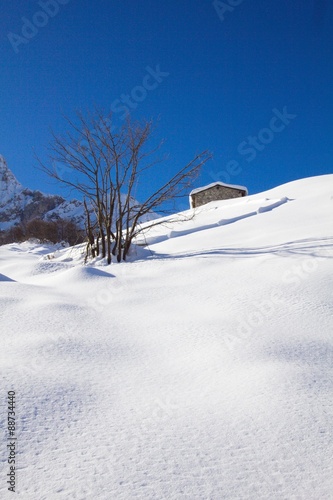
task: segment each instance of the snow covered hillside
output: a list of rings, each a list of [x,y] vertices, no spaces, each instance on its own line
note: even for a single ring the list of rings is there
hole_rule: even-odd
[[[40,218],[45,220],[49,220],[62,218],[71,220],[79,226],[83,224],[84,216],[84,211],[83,204],[77,200],[66,201],[62,196],[44,194],[39,191],[25,188],[20,184],[12,172],[8,167],[6,161],[2,155],[0,155],[0,230],[3,231],[22,222],[25,223],[35,218]]]
[[[9,470],[6,392],[16,391],[17,452],[16,487],[22,498],[29,500],[70,499],[127,500],[131,499],[248,500],[316,500],[333,498],[333,223],[333,174],[296,181],[257,195],[212,203],[172,217],[145,233],[134,250],[130,262],[105,266],[99,261],[83,266],[83,247],[60,249],[28,243],[0,246],[0,274],[2,403],[0,416],[2,436],[0,498],[12,498],[6,482]]]

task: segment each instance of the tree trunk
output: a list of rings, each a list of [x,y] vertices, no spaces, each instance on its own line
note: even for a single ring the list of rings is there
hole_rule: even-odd
[[[87,260],[89,251],[89,249],[91,250],[92,258],[95,258],[96,254],[94,246],[95,240],[94,242],[94,237],[91,225],[90,214],[87,206],[86,201],[84,201],[84,205],[86,212],[87,228],[86,226],[87,236],[87,241],[88,239],[86,251],[86,256],[85,260]]]
[[[98,235],[96,239],[95,249],[96,251],[96,255],[98,258],[99,254],[99,236],[101,235]]]
[[[111,264],[111,232],[110,227],[107,227],[106,230],[106,235],[107,253],[107,263],[110,264]],[[104,240],[104,246],[105,244],[105,238]]]
[[[126,242],[123,250],[123,260],[125,261],[129,251],[131,244],[131,242]]]

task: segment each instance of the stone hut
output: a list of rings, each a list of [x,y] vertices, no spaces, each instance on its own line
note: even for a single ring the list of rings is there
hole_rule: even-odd
[[[191,208],[195,208],[210,202],[213,201],[222,200],[246,196],[248,192],[246,187],[235,185],[231,185],[220,182],[215,182],[211,184],[192,190],[190,194],[190,204]]]

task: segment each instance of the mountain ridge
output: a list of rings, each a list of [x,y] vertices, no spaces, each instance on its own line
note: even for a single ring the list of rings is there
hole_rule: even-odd
[[[63,219],[69,220],[82,227],[84,219],[84,210],[83,203],[75,199],[68,201],[60,195],[53,195],[45,194],[38,190],[32,190],[23,186],[16,178],[12,171],[10,170],[4,157],[0,154],[0,231],[4,231],[20,224],[24,224],[36,218],[48,221]]]
[[[32,190],[23,186],[16,178],[12,171],[10,170],[4,157],[0,154],[0,232],[4,232],[16,226],[25,225],[35,219],[40,219],[47,222],[55,222],[61,220],[72,222],[80,229],[84,229],[86,216],[83,202],[77,199],[67,200],[59,195],[52,195],[43,193],[38,190]],[[157,213],[151,212],[140,219],[143,223],[158,217]],[[137,206],[139,202],[131,197],[132,206]],[[124,204],[127,194],[123,192],[122,196]]]

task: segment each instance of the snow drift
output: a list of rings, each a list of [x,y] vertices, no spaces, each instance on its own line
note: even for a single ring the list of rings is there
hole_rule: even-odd
[[[333,357],[332,281],[333,237],[332,228],[333,176],[328,175],[296,181],[247,198],[213,202],[195,209],[165,219],[166,224],[147,230],[135,246],[130,262],[105,266],[99,261],[83,266],[83,248],[42,247],[32,243],[0,247],[0,279],[2,392],[17,391],[18,490],[24,499],[181,499],[332,499]],[[4,444],[0,498],[10,498],[5,477],[8,467]],[[4,407],[1,415],[3,444],[7,438]]]

